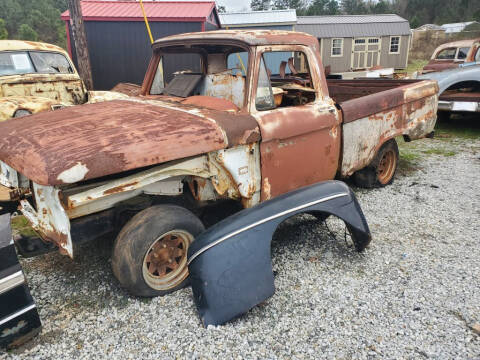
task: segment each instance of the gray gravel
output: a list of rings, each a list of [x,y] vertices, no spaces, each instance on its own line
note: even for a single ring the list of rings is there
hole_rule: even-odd
[[[241,318],[223,326],[204,329],[198,321],[190,287],[161,298],[149,299],[133,298],[118,286],[110,270],[108,244],[90,244],[84,247],[75,261],[55,253],[22,261],[44,325],[42,334],[26,345],[0,358],[76,359],[109,356],[113,358],[268,358],[409,359],[413,358],[458,359],[480,359],[480,336],[471,328],[480,322],[480,193],[480,140],[443,139],[431,140],[427,139],[408,144],[408,151],[422,155],[413,170],[403,163],[394,185],[370,191],[354,188],[368,220],[374,239],[364,254],[357,254],[343,238],[343,223],[329,218],[328,225],[338,235],[334,239],[323,225],[306,215],[288,220],[276,234],[272,250],[275,274],[276,295]]]

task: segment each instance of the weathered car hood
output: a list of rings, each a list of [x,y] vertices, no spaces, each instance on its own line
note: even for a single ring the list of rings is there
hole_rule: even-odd
[[[8,120],[0,124],[0,159],[36,183],[43,185],[56,185],[73,183],[213,151],[244,143],[259,141],[259,133],[256,121],[248,114],[225,112],[155,101],[149,101],[132,98],[127,100],[118,100],[71,107],[56,111],[32,115],[24,118],[20,121]]]

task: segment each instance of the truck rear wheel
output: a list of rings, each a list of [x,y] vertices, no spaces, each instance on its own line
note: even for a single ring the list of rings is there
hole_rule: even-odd
[[[160,296],[170,293],[186,286],[188,282],[187,251],[189,246],[196,236],[204,230],[204,226],[198,218],[187,209],[174,205],[158,205],[147,208],[135,215],[123,228],[115,240],[112,258],[112,268],[115,276],[121,284],[125,288],[134,295],[148,297]]]
[[[353,178],[357,186],[366,188],[383,187],[392,183],[398,165],[399,153],[397,144],[395,140],[392,139],[383,144],[370,164],[366,167],[354,173]]]

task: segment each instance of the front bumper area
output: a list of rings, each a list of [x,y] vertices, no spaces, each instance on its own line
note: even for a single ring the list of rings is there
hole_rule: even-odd
[[[480,103],[476,102],[456,101],[446,101],[440,100],[438,103],[438,110],[444,111],[461,112],[480,112]]]

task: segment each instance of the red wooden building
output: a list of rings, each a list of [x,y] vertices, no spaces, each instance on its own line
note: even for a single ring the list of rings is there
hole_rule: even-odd
[[[120,82],[141,83],[151,55],[150,40],[146,29],[139,1],[117,1],[83,0],[82,5],[82,10],[85,26],[95,89],[100,90],[110,89]],[[219,18],[214,1],[142,1],[147,15],[154,39],[175,34],[189,32],[214,30],[220,27]],[[75,47],[71,40],[69,11],[65,11],[60,17],[66,22],[68,47],[72,59],[76,62]],[[187,57],[182,61],[190,61]]]

